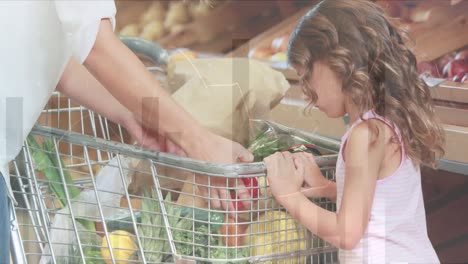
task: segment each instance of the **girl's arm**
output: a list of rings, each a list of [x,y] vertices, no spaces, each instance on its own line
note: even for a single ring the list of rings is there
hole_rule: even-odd
[[[287,209],[289,213],[311,231],[337,247],[344,249],[353,249],[363,236],[368,224],[377,179],[384,152],[384,133],[380,133],[376,140],[369,142],[372,134],[366,121],[354,128],[345,148],[346,166],[346,177],[342,201],[338,213],[331,212],[316,205],[307,199],[300,191],[300,186],[296,187],[296,191],[284,187],[294,181],[286,177],[286,170],[276,173],[272,164],[279,161],[274,159],[268,160],[268,175],[272,191],[279,203]],[[291,162],[294,177],[300,174]],[[271,174],[269,164],[273,169]],[[289,189],[288,193],[282,192]]]
[[[309,153],[295,153],[292,158],[301,160],[304,167],[304,173],[303,175],[305,183],[301,190],[304,195],[308,197],[319,198],[327,198],[333,201],[336,201],[336,183],[333,181],[331,181],[324,177],[320,169],[316,163],[313,155]]]
[[[336,202],[336,182],[332,181],[326,179],[326,183],[320,187],[311,187],[308,185],[302,187],[301,192],[304,196],[308,197],[319,198],[326,198],[332,200],[330,201]]]

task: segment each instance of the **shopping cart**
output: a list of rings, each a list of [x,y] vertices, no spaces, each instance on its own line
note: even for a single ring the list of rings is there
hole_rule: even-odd
[[[12,213],[13,221],[12,257],[15,263],[251,263],[338,263],[336,249],[311,233],[295,221],[276,203],[268,190],[265,174],[265,167],[262,162],[245,164],[227,165],[211,164],[163,153],[146,150],[132,144],[131,137],[119,126],[55,93],[17,158],[10,164],[11,180],[18,205]],[[226,188],[234,192],[239,187],[234,179],[240,179],[244,182],[257,182],[258,189],[252,200],[252,207],[239,209],[233,216],[222,210],[212,208],[197,192],[198,183],[190,180],[193,175],[208,175],[209,179],[223,178]],[[326,176],[333,180],[338,142],[327,138],[292,129],[266,121],[256,121],[262,122],[286,133],[298,135],[311,141],[323,152],[332,154],[317,157],[317,162]],[[315,199],[316,203],[329,210],[335,210],[335,204],[326,199]]]

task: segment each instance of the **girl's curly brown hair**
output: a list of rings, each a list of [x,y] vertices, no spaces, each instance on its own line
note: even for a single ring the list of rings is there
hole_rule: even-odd
[[[414,55],[405,45],[401,36],[378,5],[366,0],[324,0],[307,13],[301,20],[292,34],[288,49],[288,61],[290,65],[304,69],[306,73],[301,77],[304,82],[303,91],[313,104],[317,98],[313,88],[307,85],[314,62],[323,61],[337,74],[342,81],[343,92],[358,108],[361,115],[372,108],[378,114],[385,117],[394,123],[401,131],[405,153],[417,164],[426,164],[435,166],[437,157],[441,157],[444,153],[444,132],[436,117],[429,89],[423,80],[419,78],[416,66],[416,59]]]

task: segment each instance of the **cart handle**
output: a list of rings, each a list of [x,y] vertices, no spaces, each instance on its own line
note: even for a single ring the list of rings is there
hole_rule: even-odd
[[[166,65],[169,59],[169,55],[168,51],[161,47],[159,44],[135,37],[130,37],[118,36],[121,41],[131,50],[135,53],[143,55],[147,57],[152,60],[156,64],[161,64]]]
[[[166,153],[149,150],[141,147],[103,139],[50,127],[35,125],[31,132],[32,134],[47,137],[53,137],[69,143],[86,146],[108,152],[114,152],[134,158],[145,159],[149,159],[160,165],[181,169],[195,173],[213,176],[234,178],[243,177],[265,176],[266,168],[264,162],[259,162],[239,164],[218,164],[201,161],[188,158]],[[322,168],[331,168],[335,166],[337,158],[336,154],[315,157],[317,165]]]

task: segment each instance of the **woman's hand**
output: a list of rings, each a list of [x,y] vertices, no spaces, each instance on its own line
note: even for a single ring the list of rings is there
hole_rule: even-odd
[[[150,129],[143,126],[139,121],[135,119],[131,113],[127,116],[122,123],[123,127],[127,130],[138,145],[156,151],[165,152],[181,156],[188,156],[183,149],[165,137],[160,135],[156,132]]]
[[[283,197],[294,194],[299,193],[303,184],[304,180],[304,165],[301,159],[294,158],[292,153],[287,152],[278,152],[264,159],[267,169],[267,176],[272,194],[279,200]]]
[[[195,133],[193,139],[199,138],[193,141],[191,147],[187,147],[185,151],[189,157],[199,160],[222,164],[232,164],[242,162],[252,162],[254,157],[250,152],[239,144],[223,137],[217,135],[205,129],[203,132]],[[241,180],[234,179],[229,182],[223,177],[217,177],[202,175],[196,175],[196,181],[201,196],[208,198],[212,208],[222,208],[231,212],[240,209],[235,207],[233,199],[231,197],[228,187],[236,186],[236,197],[242,200],[246,199],[242,203],[244,208],[250,208],[252,203],[248,200],[252,199],[249,192]]]

